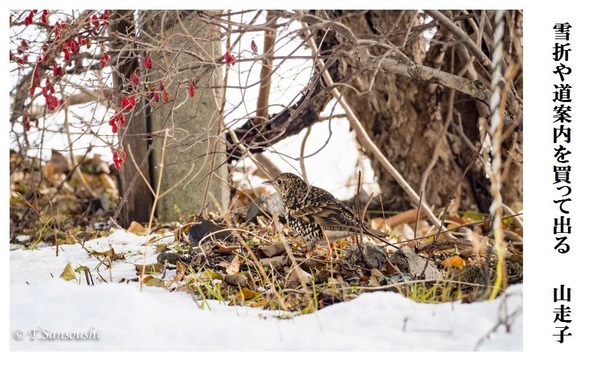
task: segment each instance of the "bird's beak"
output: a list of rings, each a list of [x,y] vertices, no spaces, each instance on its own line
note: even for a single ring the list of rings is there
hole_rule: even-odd
[[[262,184],[271,185],[273,185],[273,181],[269,180],[262,182]]]

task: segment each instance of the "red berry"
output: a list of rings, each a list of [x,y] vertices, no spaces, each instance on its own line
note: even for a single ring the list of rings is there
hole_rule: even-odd
[[[131,74],[130,78],[130,82],[135,86],[138,86],[140,82],[140,78],[137,69],[135,72]]]
[[[62,104],[62,101],[59,102],[55,95],[48,94],[50,95],[45,96],[46,101],[46,105],[49,111],[53,111]]]
[[[112,129],[112,133],[117,133],[119,128],[125,124],[125,116],[121,113],[120,113],[113,115],[109,120],[109,122],[108,122]]]
[[[135,96],[131,95],[133,96],[127,96],[122,98],[121,101],[121,108],[122,108],[126,111],[130,111],[134,108],[136,104],[136,100]]]
[[[100,64],[101,68],[103,68],[110,64],[110,57],[108,53],[103,53],[103,54],[100,60]]]
[[[193,80],[189,82],[191,83],[190,84],[188,89],[188,93],[189,97],[194,97],[196,90],[195,82]]]
[[[235,65],[236,60],[234,56],[228,51],[225,54],[224,58],[227,65],[231,65],[231,66]]]
[[[33,18],[37,12],[37,10],[31,10],[28,15],[25,19],[24,22],[25,26],[29,26],[33,21]]]
[[[53,66],[53,76],[55,77],[59,77],[63,75],[64,75],[64,70],[61,66],[57,66],[55,63]]]
[[[149,56],[145,56],[143,60],[143,64],[144,68],[149,70],[152,68],[153,64],[152,58]]]

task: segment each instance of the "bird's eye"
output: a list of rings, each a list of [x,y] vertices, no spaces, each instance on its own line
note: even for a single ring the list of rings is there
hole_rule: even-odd
[[[277,185],[281,185],[282,184],[282,180],[281,179],[277,179],[276,182]]]

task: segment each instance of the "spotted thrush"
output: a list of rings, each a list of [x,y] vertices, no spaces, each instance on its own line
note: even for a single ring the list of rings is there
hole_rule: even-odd
[[[358,233],[362,230],[364,234],[381,239],[387,237],[385,233],[373,229],[365,225],[352,210],[335,198],[332,194],[321,188],[309,185],[301,178],[291,173],[282,173],[275,180],[263,182],[274,186],[285,206],[287,224],[295,234],[301,237],[312,247],[317,243],[321,244]]]

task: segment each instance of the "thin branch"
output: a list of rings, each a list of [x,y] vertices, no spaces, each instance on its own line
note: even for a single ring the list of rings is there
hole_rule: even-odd
[[[274,53],[276,34],[276,29],[266,29],[264,35],[264,44],[263,48],[264,56],[262,60],[262,65],[260,73],[260,85],[257,103],[256,125],[259,129],[265,124],[268,118],[269,97],[270,93],[271,81],[273,66],[273,61],[272,57]],[[272,11],[268,11],[266,16],[268,24],[276,23],[277,17]]]
[[[467,34],[457,26],[441,12],[436,10],[425,10],[425,13],[437,20],[457,38],[459,42],[463,43],[467,48],[488,70],[492,71],[492,65],[491,61]]]

